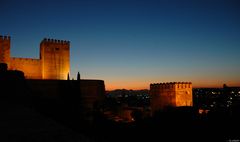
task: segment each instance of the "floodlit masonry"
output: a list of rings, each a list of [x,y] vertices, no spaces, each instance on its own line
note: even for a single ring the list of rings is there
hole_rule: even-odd
[[[0,63],[7,63],[9,69],[12,70],[19,70],[23,71],[26,79],[49,79],[66,80],[69,72],[70,72],[70,41],[51,39],[43,39],[41,43],[40,44],[40,59],[24,58],[19,58],[11,57],[10,54],[10,48],[11,40],[10,36],[0,36]]]
[[[159,110],[161,110],[167,107],[174,107],[187,106],[191,106],[193,105],[192,98],[192,83],[190,82],[171,82],[169,83],[158,83],[150,84],[150,89],[151,103],[151,107],[153,112]]]

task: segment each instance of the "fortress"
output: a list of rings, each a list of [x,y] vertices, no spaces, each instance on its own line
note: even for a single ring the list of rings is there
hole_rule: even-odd
[[[43,39],[40,44],[40,59],[22,58],[10,57],[10,50],[11,38],[8,36],[0,36],[0,89],[2,93],[0,97],[11,100],[15,100],[22,103],[31,105],[41,111],[49,113],[58,118],[65,118],[66,114],[71,115],[73,119],[75,117],[73,111],[78,110],[78,115],[81,115],[81,119],[89,119],[90,121],[91,114],[99,102],[103,100],[105,93],[104,80],[80,79],[80,73],[77,80],[67,80],[70,69],[70,42],[65,40]]]
[[[169,83],[160,83],[150,84],[150,89],[151,103],[151,107],[153,111],[165,109],[163,108],[167,107],[174,107],[187,106],[191,106],[193,105],[192,100],[192,83],[190,82],[171,82]]]
[[[24,58],[19,58],[11,57],[10,54],[10,50],[11,40],[10,36],[0,36],[0,63],[7,63],[9,69],[12,70],[19,70],[23,71],[26,79],[49,79],[66,80],[68,75],[70,71],[70,41],[51,39],[43,39],[41,43],[40,44],[40,59]]]

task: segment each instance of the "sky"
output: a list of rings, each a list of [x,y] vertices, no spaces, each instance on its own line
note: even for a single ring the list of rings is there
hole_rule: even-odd
[[[11,36],[11,56],[16,57],[39,58],[39,44],[44,37],[65,40],[69,40],[71,43],[70,55],[71,69],[71,78],[76,78],[79,71],[82,79],[99,79],[105,81],[106,90],[119,89],[149,89],[150,83],[173,82],[192,82],[194,87],[221,87],[225,83],[230,86],[240,86],[240,2],[237,0],[20,0],[0,0],[0,35],[7,35]]]

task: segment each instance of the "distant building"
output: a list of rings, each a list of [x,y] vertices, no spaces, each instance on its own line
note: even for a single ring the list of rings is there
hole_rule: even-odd
[[[23,71],[26,79],[55,79],[66,80],[69,72],[70,72],[70,43],[69,41],[52,39],[43,39],[40,45],[40,59],[24,58],[19,58],[11,57],[10,54],[10,44],[11,44],[10,40],[11,40],[10,36],[0,36],[0,63],[5,63],[7,64],[9,69],[12,70],[19,70]]]
[[[151,107],[153,112],[159,110],[161,110],[167,107],[174,107],[187,106],[191,106],[193,105],[192,96],[192,83],[190,82],[171,82],[169,83],[162,83],[150,84],[150,91],[151,103]]]

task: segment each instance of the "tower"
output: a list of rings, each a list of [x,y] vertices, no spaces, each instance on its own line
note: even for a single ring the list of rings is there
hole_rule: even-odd
[[[70,72],[70,51],[69,53],[70,47],[70,43],[71,42],[67,41],[52,39],[46,39],[46,38],[41,42],[40,47],[40,57],[42,68],[42,78],[45,79],[57,79],[66,80],[69,72]]]
[[[152,99],[151,100],[151,106],[153,111],[165,109],[167,107],[174,107],[191,106],[193,105],[192,100],[192,83],[190,82],[172,82],[168,83],[164,83],[150,84],[150,94]]]
[[[9,67],[10,63],[10,36],[0,36],[0,63],[6,63]]]

